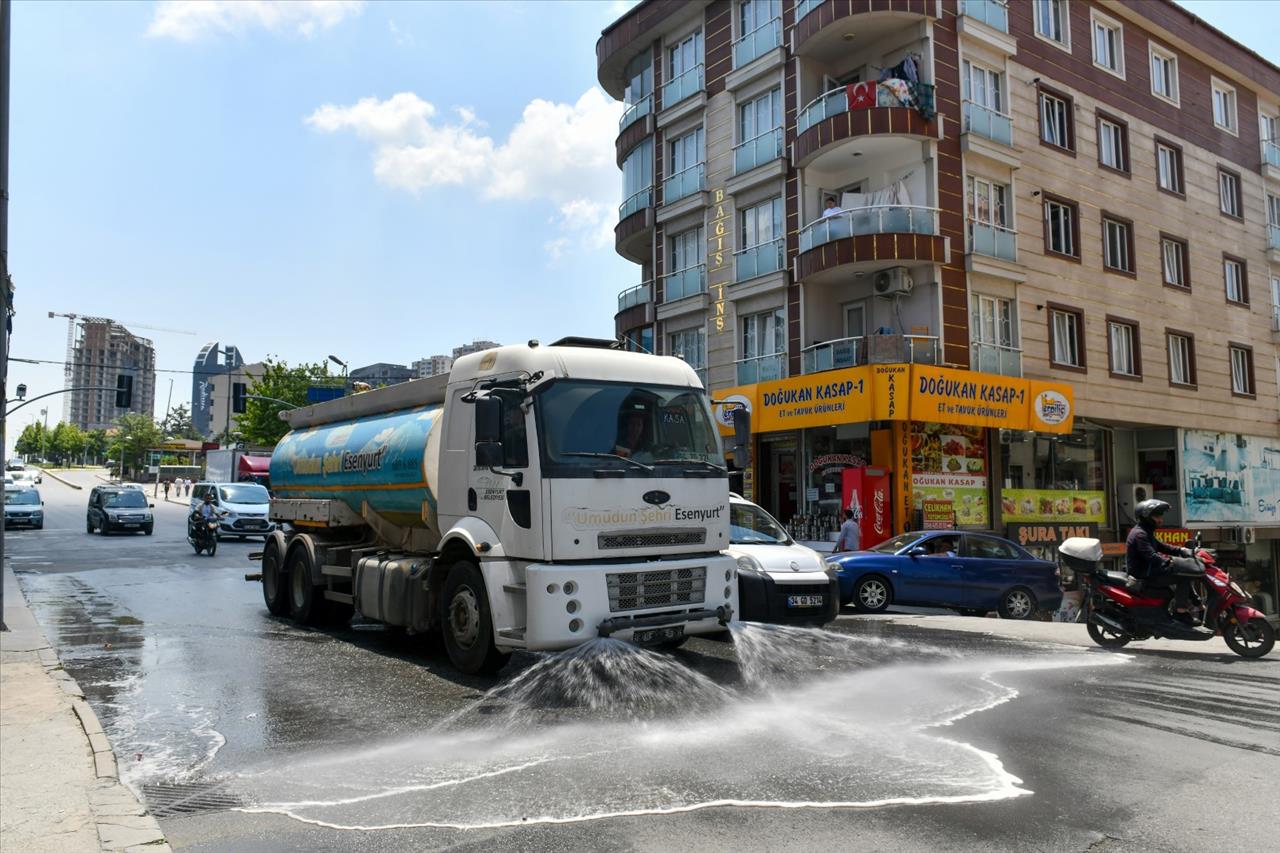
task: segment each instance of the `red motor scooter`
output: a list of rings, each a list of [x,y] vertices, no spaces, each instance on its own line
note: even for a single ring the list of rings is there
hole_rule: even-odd
[[[1180,640],[1203,641],[1220,634],[1235,653],[1245,658],[1259,658],[1269,653],[1275,644],[1275,630],[1262,613],[1250,605],[1251,597],[1216,562],[1214,552],[1203,548],[1199,534],[1188,545],[1194,556],[1173,558],[1175,572],[1192,580],[1196,618],[1190,624],[1176,618],[1171,611],[1172,590],[1143,590],[1141,581],[1123,572],[1108,572],[1101,569],[1102,551],[1100,540],[1088,538],[1069,538],[1058,549],[1065,565],[1076,572],[1081,581],[1088,634],[1097,644],[1105,648],[1120,648],[1132,641],[1155,637]]]

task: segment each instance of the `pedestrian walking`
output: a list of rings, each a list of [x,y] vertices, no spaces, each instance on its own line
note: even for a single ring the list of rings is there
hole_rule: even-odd
[[[171,485],[171,480],[165,479],[163,485],[164,495],[166,500],[168,499],[170,491]]]
[[[860,547],[860,525],[855,519],[853,509],[845,509],[845,520],[841,526],[838,539],[834,548],[835,552],[848,551],[857,551]]]

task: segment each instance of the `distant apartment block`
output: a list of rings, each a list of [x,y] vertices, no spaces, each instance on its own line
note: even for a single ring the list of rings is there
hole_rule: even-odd
[[[417,360],[412,363],[412,368],[415,378],[421,379],[436,375],[447,373],[452,369],[453,357],[448,355],[434,355],[427,358]]]
[[[154,346],[150,339],[135,336],[123,326],[103,318],[85,318],[79,323],[73,351],[72,387],[103,386],[112,390],[75,391],[71,393],[68,409],[69,421],[84,430],[106,429],[112,427],[118,417],[128,411],[152,416],[154,412],[156,371]],[[133,376],[132,403],[128,410],[116,409],[115,404],[115,388],[118,375]]]

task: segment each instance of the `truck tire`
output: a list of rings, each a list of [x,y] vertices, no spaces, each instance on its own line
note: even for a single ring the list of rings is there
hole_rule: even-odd
[[[291,614],[296,624],[308,626],[314,625],[321,621],[324,609],[321,591],[312,584],[312,551],[301,544],[290,549],[286,562],[286,574],[288,582],[288,592]]]
[[[494,674],[505,665],[510,655],[498,651],[494,644],[492,619],[485,584],[479,568],[472,562],[464,560],[454,564],[448,571],[441,598],[440,622],[446,651],[455,667],[467,674]]]
[[[290,611],[289,586],[287,574],[283,571],[284,555],[284,547],[279,537],[268,537],[264,548],[262,560],[262,584],[264,601],[269,612],[275,616],[287,616]]]

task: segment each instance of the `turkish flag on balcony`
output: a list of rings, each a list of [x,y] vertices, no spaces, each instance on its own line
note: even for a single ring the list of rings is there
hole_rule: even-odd
[[[876,84],[872,82],[847,84],[846,88],[849,110],[869,109],[877,105]]]

